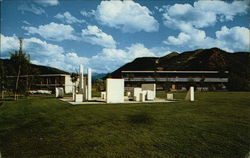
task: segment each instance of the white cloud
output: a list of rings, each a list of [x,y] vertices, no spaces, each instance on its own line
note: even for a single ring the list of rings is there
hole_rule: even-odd
[[[150,32],[157,31],[159,26],[158,22],[157,21],[151,14],[152,14],[150,10],[146,7],[132,1],[102,1],[98,6],[96,12],[96,19],[101,23],[108,26],[120,29],[124,32],[134,32],[143,31]]]
[[[238,15],[239,14],[246,14],[247,12],[247,1],[235,1],[231,3],[215,0],[217,1],[211,1],[207,0],[209,1],[202,1],[194,2],[193,6],[189,4],[175,4],[171,6],[165,7],[165,12],[163,15],[164,23],[167,27],[172,28],[176,28],[186,32],[188,31],[186,29],[198,28],[202,28],[214,25],[217,21],[218,20],[233,20],[234,16]]]
[[[170,36],[168,37],[166,41],[164,41],[165,44],[170,45],[176,45],[187,48],[192,49],[205,48],[218,47],[225,50],[232,52],[239,51],[249,51],[249,46],[250,40],[249,42],[250,37],[249,36],[250,32],[248,28],[236,26],[237,27],[227,28],[226,26],[222,26],[220,31],[216,31],[216,38],[213,38],[206,36],[205,32],[201,30],[195,29],[191,32],[186,33],[184,32],[179,33],[178,37]]]
[[[88,11],[82,10],[81,9],[80,14],[85,17],[90,17],[95,15],[95,10]]]
[[[179,37],[169,36],[166,42],[165,40],[164,43],[169,44],[178,45],[186,43],[192,38],[187,34],[183,32],[182,32],[177,36]]]
[[[32,63],[37,64],[50,66],[58,68],[64,70],[73,72],[77,69],[80,64],[84,64],[86,66],[93,68],[95,72],[109,72],[114,70],[126,63],[131,61],[138,57],[146,57],[144,56],[151,57],[156,55],[153,52],[144,46],[143,44],[137,43],[123,49],[107,48],[103,48],[101,52],[94,56],[88,58],[79,56],[76,52],[66,52],[61,46],[48,43],[37,38],[31,37],[33,38],[25,38],[23,44],[24,42],[24,50],[30,54]],[[1,53],[4,52],[12,51],[14,49],[18,49],[18,40],[16,36],[9,37],[1,34]],[[9,54],[5,53],[5,58]]]
[[[233,1],[232,3],[228,3],[224,1],[212,0],[208,1],[202,1],[194,2],[194,8],[198,8],[200,10],[204,12],[212,12],[220,16],[220,20],[226,19],[224,20],[233,20],[234,16],[235,16],[238,14],[242,14],[247,13],[248,5],[248,1],[244,0],[245,1]]]
[[[220,31],[216,33],[216,38],[211,38],[206,35],[205,31],[200,29],[214,25],[217,21],[225,21],[232,20],[236,15],[247,14],[248,2],[246,1],[235,1],[231,2],[220,1],[216,0],[216,1],[211,0],[209,1],[200,1],[196,2],[192,5],[188,4],[175,4],[171,6],[165,6],[161,9],[164,11],[163,15],[163,19],[164,25],[170,28],[180,30],[180,33],[176,36],[178,37],[170,36],[163,42],[169,45],[178,45],[179,47],[192,49],[203,48],[215,47],[219,47],[228,51],[244,51],[248,50],[246,42],[249,44],[249,40],[247,41],[245,36],[249,36],[249,33],[247,33],[246,28],[232,27],[234,28],[229,29],[225,27]],[[248,35],[243,36],[242,35],[242,31]],[[241,35],[241,39],[237,38]]]
[[[50,44],[37,38],[25,38],[23,41],[24,45],[24,49],[31,57],[31,62],[35,64],[44,65],[58,68],[64,70],[72,72],[75,72],[75,69],[81,64],[88,64],[88,58],[78,56],[75,52],[72,52],[66,53],[64,49],[60,46],[52,44]],[[19,45],[19,42],[16,36],[12,36],[8,37],[1,34],[1,55],[2,53],[4,58],[9,57],[9,56],[8,52],[11,51],[18,50]]]
[[[104,48],[101,53],[97,54],[97,55],[90,58],[89,62],[96,72],[109,72],[113,71],[124,64],[128,62],[130,62],[136,58],[141,57],[152,57],[156,55],[152,52],[142,44],[138,43],[136,44],[132,44],[129,48],[128,46],[125,50],[119,49],[112,49]]]
[[[96,26],[89,26],[91,25],[87,26],[87,28],[82,30],[82,36],[85,41],[95,45],[98,45],[109,48],[115,48],[116,46],[116,42],[111,35],[109,35],[105,33],[100,29]]]
[[[35,2],[44,6],[55,6],[59,4],[59,0],[35,0]]]
[[[73,16],[67,11],[67,12],[62,13],[64,14],[59,13],[54,17],[58,19],[59,19],[65,22],[70,24],[75,23],[83,23],[86,21],[84,20],[80,20]]]
[[[28,31],[28,34],[38,34],[44,38],[44,39],[56,41],[69,40],[76,40],[77,38],[74,34],[74,29],[69,25],[59,24],[52,22],[49,24],[45,25],[41,25],[38,27],[22,27],[23,29]]]
[[[228,28],[225,26],[223,26],[220,31],[216,31],[216,36],[218,40],[222,42],[223,45],[225,45],[225,47],[228,47],[234,50],[250,50],[250,31],[249,29],[244,27],[240,27],[236,26],[237,27]]]
[[[19,45],[18,44],[18,39],[15,35],[12,37],[5,36],[1,34],[0,33],[1,37],[0,35],[1,39],[0,37],[1,41],[0,39],[1,44],[0,42],[1,46],[0,48],[1,50],[1,55],[5,57],[9,56],[8,55],[7,53],[9,53],[6,51],[11,51],[18,50]]]
[[[30,24],[28,21],[24,20],[21,22],[27,25],[31,25]]]
[[[29,5],[25,4],[21,4],[23,5],[18,6],[18,11],[19,9],[22,13],[27,12],[25,11],[31,12],[38,15],[45,14],[45,10],[42,8],[38,7],[33,4]]]

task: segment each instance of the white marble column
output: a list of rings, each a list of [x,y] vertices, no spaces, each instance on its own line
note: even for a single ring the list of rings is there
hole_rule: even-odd
[[[79,73],[80,78],[79,89],[79,91],[82,95],[84,91],[84,79],[83,72],[84,68],[83,70],[83,66],[81,63],[80,68],[80,75]]]
[[[87,91],[88,95],[87,96],[88,98],[86,99],[91,100],[92,96],[92,72],[91,68],[88,68],[88,86],[86,87],[88,87]]]

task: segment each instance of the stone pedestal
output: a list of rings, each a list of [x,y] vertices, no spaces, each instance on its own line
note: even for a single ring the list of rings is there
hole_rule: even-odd
[[[142,92],[141,94],[140,92],[140,102],[145,102],[145,98],[146,94]]]
[[[56,93],[56,98],[62,98],[64,94],[64,89],[60,87],[56,87],[55,91]]]
[[[147,100],[154,100],[155,99],[155,95],[153,91],[147,90],[146,99]]]
[[[75,102],[83,102],[83,94],[75,94]]]
[[[167,96],[167,100],[173,100],[174,98],[173,99],[173,94],[172,93],[168,93]]]
[[[106,92],[101,92],[101,99],[106,99]]]
[[[134,88],[133,91],[133,97],[135,101],[140,101],[140,93],[142,92],[142,88]]]
[[[155,99],[156,95],[156,84],[143,84],[141,85],[142,91],[147,91],[148,90],[153,92],[153,101]]]

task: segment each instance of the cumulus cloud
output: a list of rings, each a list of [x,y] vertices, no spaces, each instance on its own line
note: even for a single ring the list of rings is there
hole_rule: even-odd
[[[23,5],[18,6],[18,11],[19,9],[22,13],[23,14],[25,12],[31,12],[38,15],[45,14],[45,10],[43,8],[35,6],[34,4],[29,5],[25,4],[21,4]]]
[[[223,43],[221,44],[225,46],[223,47],[228,47],[234,50],[250,50],[249,46],[250,44],[250,31],[248,28],[236,26],[237,27],[228,28],[225,26],[223,26],[220,31],[216,31],[216,36],[219,41]]]
[[[124,64],[128,62],[130,62],[136,58],[141,57],[151,57],[156,55],[142,44],[138,43],[137,44],[133,44],[129,47],[123,50],[121,49],[115,49],[105,48],[98,54],[90,58],[89,62],[90,62],[93,69],[97,72],[108,72],[113,71]]]
[[[243,1],[233,1],[232,3],[228,3],[224,1],[212,0],[208,1],[202,1],[194,2],[194,8],[196,8],[202,11],[207,12],[212,12],[219,16],[219,20],[233,20],[234,17],[238,14],[243,14],[247,13],[248,6],[249,2],[245,0]]]
[[[57,0],[35,0],[35,2],[44,6],[55,6],[59,4],[59,1]]]
[[[202,28],[214,25],[218,20],[222,21],[227,20],[233,20],[234,16],[238,15],[239,14],[246,14],[247,12],[248,4],[247,6],[247,1],[235,1],[231,3],[215,0],[217,1],[202,1],[194,2],[193,6],[189,4],[175,4],[171,6],[165,7],[165,13],[163,13],[164,24],[168,27],[172,28],[176,28],[182,30],[182,31],[186,31],[186,29],[195,28]]]
[[[89,67],[93,68],[94,71],[101,73],[113,71],[124,64],[133,60],[138,57],[144,57],[146,56],[151,57],[156,55],[150,49],[146,48],[143,44],[137,43],[123,49],[109,48],[103,48],[101,52],[93,56],[88,58],[79,56],[76,52],[66,52],[62,46],[56,45],[48,43],[37,38],[31,37],[33,38],[24,38],[24,50],[31,55],[31,59],[32,63],[42,65],[50,66],[54,67],[71,72],[75,72],[79,65],[83,64]],[[9,37],[1,34],[1,51],[5,58],[9,56],[8,51],[18,50],[18,39],[15,35]]]
[[[148,7],[142,6],[138,3],[131,1],[102,1],[98,6],[96,12],[96,18],[100,23],[111,27],[120,29],[124,32],[134,32],[143,31],[150,32],[157,31],[159,26],[157,20],[153,17],[151,11],[147,8]]]
[[[37,34],[44,38],[44,39],[56,41],[69,40],[76,40],[77,38],[74,34],[74,30],[70,25],[58,24],[53,22],[49,23],[51,24],[41,25],[38,27],[21,27],[25,30],[28,31],[28,34]]]
[[[177,45],[183,47],[189,48],[190,49],[205,48],[218,47],[225,50],[233,52],[236,51],[249,51],[249,46],[250,40],[249,42],[250,36],[249,38],[250,31],[248,28],[236,26],[237,27],[227,28],[226,26],[222,26],[220,31],[216,31],[216,38],[214,38],[206,36],[205,32],[201,30],[197,30],[197,29],[193,32],[188,33],[182,32],[176,37],[172,36],[169,36],[166,41],[164,41],[165,44],[170,45]]]
[[[111,35],[109,35],[105,33],[100,29],[96,26],[92,26],[88,25],[87,28],[82,30],[82,36],[85,41],[95,45],[98,45],[109,48],[115,48],[116,46],[116,42]]]
[[[226,50],[231,51],[245,51],[250,49],[246,47],[249,43],[249,32],[247,33],[248,28],[238,27],[231,27],[233,28],[222,27],[221,30],[216,32],[216,38],[212,38],[207,36],[205,32],[202,28],[208,27],[214,25],[219,21],[224,21],[233,20],[236,15],[247,14],[248,2],[246,1],[235,1],[231,2],[217,1],[210,0],[212,1],[200,1],[196,2],[192,5],[188,4],[175,4],[171,6],[165,6],[162,8],[163,12],[163,19],[164,25],[170,28],[179,30],[181,32],[176,36],[168,36],[164,43],[170,45],[177,45],[180,47],[184,47],[192,49],[214,47],[219,47]],[[245,35],[246,36],[242,36],[244,31]],[[242,38],[238,39],[240,35]],[[248,42],[248,44],[245,43]]]
[[[90,17],[95,15],[95,10],[88,11],[82,10],[81,9],[80,14],[85,17]]]
[[[65,50],[60,46],[48,43],[37,38],[31,37],[33,38],[24,38],[24,49],[31,57],[31,62],[35,64],[50,66],[54,67],[71,72],[74,72],[77,67],[81,64],[88,64],[88,58],[82,57],[77,55],[77,53],[73,52],[65,52]],[[5,36],[1,34],[1,53],[4,58],[10,57],[9,56],[8,52],[11,51],[18,50],[19,45],[17,44],[19,43],[18,39],[15,35],[13,36]]]
[[[64,14],[59,13],[54,17],[61,20],[62,20],[62,21],[70,24],[75,23],[83,23],[86,21],[84,20],[80,20],[73,16],[67,11],[67,12],[62,13]]]
[[[0,42],[1,46],[0,48],[1,50],[1,54],[3,57],[7,57],[8,55],[8,53],[6,52],[11,51],[18,50],[19,45],[18,44],[18,39],[15,35],[12,37],[5,36],[1,34],[0,33],[1,37],[0,35],[1,39],[0,37],[1,41],[0,39],[1,44]]]

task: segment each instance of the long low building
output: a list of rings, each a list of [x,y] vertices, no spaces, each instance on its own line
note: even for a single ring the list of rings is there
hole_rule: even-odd
[[[157,85],[157,89],[166,89],[167,84],[168,86],[170,85],[172,90],[185,90],[190,84],[194,84],[197,87],[201,89],[214,89],[212,90],[219,89],[226,89],[225,85],[227,84],[228,80],[228,71],[221,72],[219,71],[121,71],[122,76],[125,80],[125,87],[127,88],[140,86],[143,83],[156,83]]]
[[[75,83],[72,82],[70,74],[43,74],[41,75],[35,75],[37,76],[31,75],[23,75],[19,77],[22,78],[27,78],[27,77],[31,78],[33,77],[32,83],[30,89],[31,90],[49,90],[53,92],[54,92],[56,87],[60,87],[64,88],[64,92],[67,93],[72,93],[73,87]],[[6,76],[9,78],[16,78],[16,76]],[[77,83],[78,85],[78,82]]]

